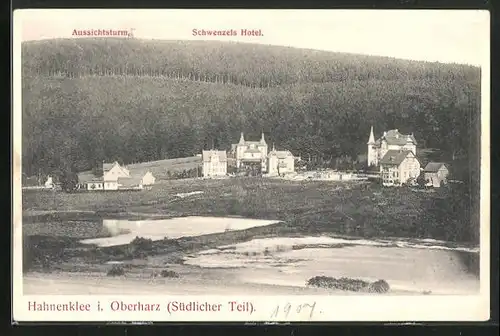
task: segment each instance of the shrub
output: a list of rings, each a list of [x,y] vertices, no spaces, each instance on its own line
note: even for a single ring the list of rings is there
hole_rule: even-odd
[[[134,246],[140,249],[145,249],[150,250],[152,247],[153,243],[152,239],[148,239],[140,237],[135,237],[130,243],[130,245]]]
[[[121,276],[125,274],[125,272],[123,266],[118,265],[114,265],[108,272],[107,275],[110,276]]]
[[[384,280],[379,280],[372,283],[368,286],[368,291],[371,293],[385,293],[389,291],[390,287],[388,283]]]
[[[178,278],[179,276],[179,274],[173,271],[169,270],[162,270],[160,274],[162,277],[167,278]]]
[[[357,279],[353,279],[344,277],[337,279],[332,277],[322,276],[317,276],[308,280],[307,285],[316,287],[337,289],[341,290],[358,292],[363,291],[367,291],[371,293],[385,293],[389,291],[389,284],[384,280],[379,280],[375,282],[371,283],[363,280]]]

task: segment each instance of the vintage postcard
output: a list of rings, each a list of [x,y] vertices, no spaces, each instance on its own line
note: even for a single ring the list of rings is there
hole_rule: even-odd
[[[13,320],[18,321],[482,321],[489,319],[490,166],[489,162],[490,20],[488,11],[254,10],[19,10],[14,12],[13,143]]]

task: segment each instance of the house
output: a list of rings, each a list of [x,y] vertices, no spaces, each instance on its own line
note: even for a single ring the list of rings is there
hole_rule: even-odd
[[[372,125],[370,132],[369,139],[367,143],[368,147],[367,156],[367,160],[368,166],[378,166],[381,160],[389,150],[410,150],[415,156],[417,143],[413,134],[406,135],[401,133],[396,129],[391,130],[384,132],[382,136],[375,141]]]
[[[45,188],[50,189],[54,188],[55,186],[53,179],[51,176],[48,176],[46,182],[44,184]]]
[[[117,162],[112,163],[103,163],[102,167],[103,175],[103,180],[106,181],[116,181],[120,177],[127,177],[131,176],[129,170],[122,166]]]
[[[115,161],[112,163],[102,163],[102,176],[98,176],[89,171],[78,173],[79,189],[90,190],[109,190],[132,189],[141,189],[145,186],[151,185],[155,183],[155,178],[151,172],[149,171],[144,174],[138,172],[138,173],[131,174],[129,170]]]
[[[245,140],[243,131],[240,136],[240,141],[236,144],[232,144],[231,149],[231,156],[236,160],[236,169],[245,168],[251,168],[260,172],[266,171],[267,158],[268,154],[268,146],[266,142],[264,137],[264,133],[261,134],[261,139],[258,141],[249,141]]]
[[[281,151],[276,151],[273,145],[273,149],[269,152],[268,157],[268,174],[272,176],[278,175],[280,176],[291,173],[295,173],[295,161],[297,158],[291,152],[287,150]]]
[[[435,187],[439,187],[443,184],[447,184],[447,178],[449,171],[445,164],[440,162],[429,162],[423,170],[424,178],[428,185]]]
[[[143,177],[142,176],[141,183],[142,185],[147,186],[154,185],[156,180],[156,179],[150,171],[147,171]]]
[[[420,174],[420,164],[412,150],[388,150],[379,162],[380,164],[383,186],[399,186],[407,182],[411,179],[417,179]]]
[[[225,151],[215,150],[202,150],[202,159],[203,163],[202,170],[203,177],[208,177],[227,176],[227,155]]]
[[[142,190],[144,187],[143,182],[143,178],[138,176],[129,176],[125,177],[119,177],[117,180],[117,189],[122,190]]]

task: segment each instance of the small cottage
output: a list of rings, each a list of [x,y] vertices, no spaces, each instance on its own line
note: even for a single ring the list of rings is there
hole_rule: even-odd
[[[423,171],[425,181],[426,181],[428,186],[439,187],[442,185],[447,183],[447,177],[449,173],[448,169],[444,163],[436,162],[429,162],[425,167]]]
[[[147,186],[154,185],[156,179],[150,171],[149,171],[147,172],[146,172],[144,176],[143,176],[141,180],[141,184],[144,186]]]

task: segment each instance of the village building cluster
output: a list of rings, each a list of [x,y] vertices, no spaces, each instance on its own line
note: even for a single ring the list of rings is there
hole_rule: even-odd
[[[373,127],[371,127],[368,143],[367,156],[367,163],[369,167],[379,167],[382,183],[385,186],[399,186],[410,183],[411,184],[416,183],[417,179],[423,174],[426,185],[438,187],[445,183],[449,172],[445,164],[437,162],[430,162],[422,169],[420,161],[417,156],[417,142],[413,134],[402,134],[396,129],[391,130],[384,132],[382,136],[376,140],[373,131]]]
[[[413,134],[401,134],[398,129],[387,130],[376,141],[373,128],[371,127],[367,146],[367,166],[375,168],[384,186],[400,186],[406,184],[417,184],[419,178],[424,180],[425,186],[439,187],[446,183],[449,173],[448,168],[443,162],[429,162],[423,169],[421,161],[417,154],[417,148],[418,144]],[[202,177],[209,178],[225,177],[229,175],[263,176],[276,177],[291,176],[296,179],[300,177],[295,174],[295,162],[301,159],[295,156],[288,150],[277,150],[273,144],[270,151],[263,132],[258,141],[246,140],[242,131],[239,141],[231,146],[229,151],[212,149],[202,151],[201,156]],[[115,161],[111,163],[105,163],[96,171],[79,172],[77,189],[88,191],[132,190],[142,190],[155,184],[157,178],[148,170],[131,168],[131,170]],[[52,177],[48,176],[44,184],[40,178],[23,178],[23,189],[52,189],[56,187]],[[356,178],[350,174],[335,171],[328,174],[327,179],[334,180],[355,180]]]
[[[295,161],[301,159],[295,156],[288,150],[278,150],[273,146],[270,152],[263,132],[259,141],[252,141],[246,140],[242,131],[238,143],[232,144],[229,152],[218,150],[207,150],[202,152],[203,168],[203,177],[217,177],[226,176],[228,171],[228,166],[234,167],[236,171],[243,172],[252,176],[259,176],[265,174],[268,176],[282,176],[295,173]]]
[[[155,177],[148,171],[144,173],[138,172],[131,173],[125,166],[121,166],[116,160],[114,163],[102,163],[102,176],[98,176],[94,173],[90,171],[84,172],[78,174],[78,189],[88,190],[92,191],[105,190],[140,190],[155,183]]]

